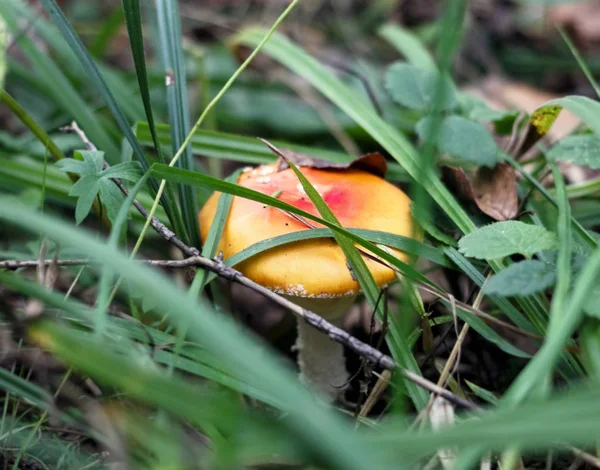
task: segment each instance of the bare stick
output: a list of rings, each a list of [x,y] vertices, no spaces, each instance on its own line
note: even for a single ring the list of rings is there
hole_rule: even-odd
[[[391,371],[398,371],[407,379],[427,390],[446,399],[457,406],[467,409],[477,409],[476,405],[455,395],[443,388],[414,373],[399,367],[393,359],[367,344],[360,341],[341,329],[330,323],[312,311],[307,310],[246,277],[240,272],[226,265],[219,259],[209,259],[201,256],[201,252],[197,248],[188,246],[157,218],[153,216],[138,202],[134,199],[133,205],[148,222],[152,228],[167,241],[179,249],[189,259],[171,261],[166,264],[162,260],[160,266],[174,267],[195,266],[214,273],[223,278],[247,287],[261,294],[287,309],[335,341],[346,346],[360,356],[364,357],[378,366]],[[68,129],[78,134],[88,148],[95,149],[94,145],[89,141],[82,130],[73,122]],[[127,188],[117,179],[111,179],[124,195],[128,195]]]

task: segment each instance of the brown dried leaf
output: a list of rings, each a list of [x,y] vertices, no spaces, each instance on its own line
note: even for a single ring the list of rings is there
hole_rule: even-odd
[[[387,163],[384,157],[377,152],[369,153],[355,159],[347,163],[336,163],[298,153],[287,149],[282,149],[281,152],[284,156],[297,166],[302,167],[307,167],[327,170],[328,169],[337,170],[342,169],[359,169],[373,174],[377,176],[383,177],[387,171]],[[286,170],[288,167],[287,163],[282,159],[279,164],[278,171]]]
[[[476,172],[468,174],[463,169],[446,166],[442,167],[442,178],[445,183],[456,192],[458,196],[467,201],[474,203],[481,211],[497,221],[510,220],[518,214],[518,201],[516,175],[513,168],[505,163],[501,163],[492,168],[481,167]]]

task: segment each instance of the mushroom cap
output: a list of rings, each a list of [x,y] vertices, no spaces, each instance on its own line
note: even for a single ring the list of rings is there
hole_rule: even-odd
[[[320,238],[285,244],[253,256],[235,267],[254,281],[280,294],[298,297],[327,298],[355,295],[361,288],[349,271],[344,253],[333,238]],[[336,170],[301,167],[301,171],[312,184],[336,216],[343,227],[377,230],[408,237],[413,236],[413,221],[410,210],[410,200],[401,190],[379,177],[365,171],[353,169]],[[226,259],[258,242],[277,236],[310,229],[307,225],[280,210],[261,203],[234,196],[218,249]],[[270,195],[280,192],[277,199],[317,216],[318,212],[304,191],[294,172],[289,168],[278,172],[276,164],[265,165],[243,172],[238,179],[239,185]],[[214,193],[200,211],[199,218],[202,241],[206,240],[217,206],[220,193]],[[383,286],[396,279],[394,271],[373,260],[364,258],[369,269],[378,285]],[[392,248],[395,255],[406,262],[408,255]],[[308,221],[320,228],[324,226]]]

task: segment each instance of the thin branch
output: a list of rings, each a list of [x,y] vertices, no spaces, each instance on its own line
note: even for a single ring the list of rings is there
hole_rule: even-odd
[[[163,224],[157,220],[155,230],[189,257],[181,260],[140,260],[143,264],[170,269],[178,269],[192,267],[201,267],[210,271],[211,269],[203,264],[206,259],[200,256],[200,252],[195,248],[189,247],[182,242]],[[518,328],[474,307],[454,299],[455,306],[467,311],[489,323],[497,325],[518,335],[539,341],[543,341],[543,337]],[[0,262],[0,269],[7,269],[12,270],[31,267],[37,267],[41,260],[6,260]],[[48,266],[54,264],[58,266],[75,266],[93,264],[93,260],[83,258],[79,259],[64,259],[60,260],[46,259],[41,261],[43,265]],[[415,280],[417,287],[444,300],[451,301],[447,295],[424,283]],[[135,200],[134,205],[146,218],[147,211]],[[362,254],[375,261],[379,261],[379,259],[359,249]],[[118,186],[122,186],[119,181],[113,180]],[[391,269],[398,269],[385,263]],[[122,187],[121,191],[127,191]]]
[[[201,252],[197,248],[188,246],[157,218],[151,215],[135,198],[133,204],[153,229],[167,241],[179,249],[188,259],[165,262],[159,260],[160,266],[176,267],[196,266],[216,274],[221,277],[249,288],[259,293],[292,312],[297,316],[326,335],[334,341],[344,345],[360,356],[364,357],[378,366],[391,371],[397,371],[407,379],[427,390],[444,398],[455,405],[467,409],[477,409],[476,405],[466,400],[456,396],[447,390],[414,373],[400,367],[391,357],[386,355],[369,345],[360,341],[341,329],[330,323],[317,314],[298,305],[246,277],[240,272],[226,265],[219,259],[209,259],[201,256]],[[95,149],[94,145],[89,141],[82,130],[74,122],[66,129],[77,133],[89,149]],[[111,179],[124,195],[128,195],[127,189],[119,179]],[[148,264],[156,265],[157,261],[148,261]]]

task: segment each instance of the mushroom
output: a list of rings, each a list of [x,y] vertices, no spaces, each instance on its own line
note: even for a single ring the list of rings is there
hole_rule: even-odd
[[[339,325],[343,315],[352,304],[359,293],[360,287],[348,267],[344,254],[333,238],[318,238],[285,244],[260,253],[240,263],[236,268],[252,280]],[[411,215],[409,198],[399,189],[375,174],[347,165],[343,168],[299,166],[301,171],[316,189],[344,227],[377,230],[409,237],[413,235],[413,221]],[[277,236],[322,226],[304,221],[276,208],[243,198],[234,196],[218,249],[226,259],[256,243]],[[342,391],[348,380],[342,346],[299,318],[297,348],[301,380],[333,399]],[[270,195],[277,195],[278,199],[315,215],[319,214],[291,169],[281,169],[279,162],[246,170],[240,176],[237,184]],[[199,219],[202,241],[206,240],[210,226],[216,212],[219,193],[214,193],[199,213]],[[367,266],[379,286],[383,286],[395,280],[395,272],[376,260],[364,258]],[[408,256],[399,250],[389,250],[405,262]]]

